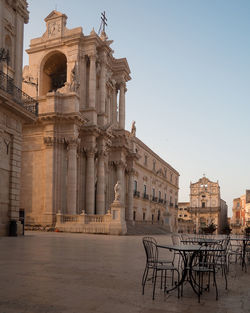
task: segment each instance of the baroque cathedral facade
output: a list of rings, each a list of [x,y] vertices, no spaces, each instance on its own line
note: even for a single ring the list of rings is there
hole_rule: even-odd
[[[110,46],[112,42],[103,30],[100,36],[93,29],[89,35],[84,35],[81,27],[70,29],[66,27],[67,15],[53,10],[45,19],[47,31],[39,38],[33,39],[27,52],[29,56],[29,65],[24,67],[23,76],[24,82],[22,90],[38,100],[39,106],[37,121],[25,123],[23,130],[22,166],[21,187],[21,206],[26,210],[26,224],[33,225],[54,226],[59,215],[64,217],[63,221],[74,221],[74,216],[101,217],[110,214],[110,208],[115,196],[114,191],[115,184],[120,181],[122,191],[120,200],[124,209],[124,217],[127,222],[161,223],[170,230],[177,231],[177,224],[179,173],[136,137],[135,122],[130,131],[125,130],[125,97],[130,76],[130,69],[126,58],[116,59]]]

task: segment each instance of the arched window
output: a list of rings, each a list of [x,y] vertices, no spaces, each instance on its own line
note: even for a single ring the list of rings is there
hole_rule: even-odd
[[[41,84],[42,88],[41,93],[43,95],[49,92],[54,91],[55,91],[60,88],[63,87],[67,79],[67,61],[66,57],[63,53],[59,52],[56,52],[50,56],[45,63],[43,69],[42,74],[42,80]]]

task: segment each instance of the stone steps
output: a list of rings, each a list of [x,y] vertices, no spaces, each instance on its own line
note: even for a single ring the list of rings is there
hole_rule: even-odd
[[[157,224],[137,224],[127,223],[127,235],[152,235],[169,234],[170,232],[167,226],[165,226]]]

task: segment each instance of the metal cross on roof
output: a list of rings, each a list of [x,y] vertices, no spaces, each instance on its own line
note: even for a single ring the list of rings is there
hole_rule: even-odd
[[[107,20],[107,19],[105,15],[105,10],[102,14],[101,12],[101,17],[103,30],[105,33],[105,26],[107,26],[107,22],[106,24]]]
[[[107,23],[107,19],[105,13],[106,15],[105,10],[102,14],[101,12],[101,23],[98,33],[99,35],[101,31],[105,32],[105,28],[108,24]]]

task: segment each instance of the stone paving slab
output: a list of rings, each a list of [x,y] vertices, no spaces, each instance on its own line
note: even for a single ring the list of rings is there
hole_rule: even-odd
[[[219,300],[215,301],[215,294],[213,286],[210,292],[203,295],[199,304],[196,296],[188,285],[184,286],[184,296],[178,300],[176,292],[164,296],[161,290],[157,288],[156,300],[152,302],[152,289],[150,284],[146,286],[145,295],[141,295],[141,279],[145,263],[145,256],[141,240],[143,236],[117,236],[32,232],[26,232],[25,237],[0,237],[0,244],[1,251],[0,260],[0,313],[93,313],[108,313],[112,312],[119,313],[209,313],[213,312],[220,313],[250,313],[250,265],[248,273],[242,272],[239,265],[232,265],[229,277],[229,289],[225,291],[223,278],[218,278],[219,284]],[[154,236],[161,243],[170,243],[170,235]]]

